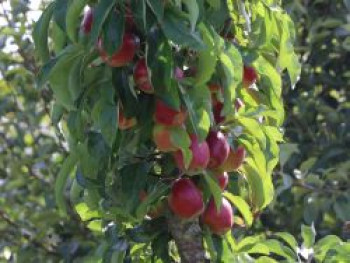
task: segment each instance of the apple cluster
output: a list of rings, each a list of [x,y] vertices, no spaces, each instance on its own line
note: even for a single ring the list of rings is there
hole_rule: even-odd
[[[229,183],[229,173],[239,169],[245,158],[246,152],[243,146],[232,147],[229,142],[226,134],[220,129],[220,124],[226,121],[222,113],[224,105],[220,97],[222,93],[222,87],[217,83],[208,84],[212,99],[212,111],[215,124],[210,130],[205,140],[201,140],[196,134],[187,132],[186,123],[188,116],[187,108],[183,106],[178,109],[173,108],[160,98],[154,95],[154,88],[151,83],[149,71],[145,57],[141,57],[134,63],[133,72],[133,77],[135,85],[139,91],[154,96],[155,108],[153,116],[154,124],[152,136],[154,144],[158,152],[165,153],[172,155],[176,166],[181,172],[181,177],[174,181],[168,199],[168,206],[175,215],[186,220],[200,217],[202,223],[208,226],[213,233],[221,235],[230,230],[233,225],[233,210],[230,203],[223,196],[221,206],[218,210],[212,196],[206,203],[201,189],[189,175],[198,174],[208,171],[212,174],[223,192]],[[132,63],[140,46],[139,37],[133,33],[133,19],[130,11],[126,10],[126,24],[121,46],[114,54],[110,55],[105,51],[102,39],[97,42],[97,49],[102,61],[111,67],[122,67]],[[173,135],[180,130],[187,134],[190,139],[189,149],[191,156],[190,162],[186,163],[183,150],[173,141]],[[120,130],[129,129],[137,125],[137,119],[124,117],[123,108],[119,106],[119,111],[118,125]],[[258,77],[253,67],[245,66],[243,72],[243,87],[250,87]],[[82,24],[82,33],[90,34],[94,17],[92,8],[85,13]],[[164,211],[164,203],[148,213],[152,217],[157,217]],[[174,75],[177,80],[181,80],[184,76],[183,70],[179,68],[174,68]],[[237,111],[245,104],[238,98],[235,105]],[[143,192],[139,194],[141,202],[146,199],[147,193]]]

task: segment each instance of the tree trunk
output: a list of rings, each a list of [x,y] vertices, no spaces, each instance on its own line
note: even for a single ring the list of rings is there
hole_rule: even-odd
[[[200,227],[198,218],[191,220],[182,220],[175,216],[176,215],[171,215],[168,219],[168,226],[177,246],[181,259],[181,263],[202,263],[206,262],[205,252],[202,239],[202,231]]]

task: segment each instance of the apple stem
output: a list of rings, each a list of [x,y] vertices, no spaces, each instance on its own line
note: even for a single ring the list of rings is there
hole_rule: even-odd
[[[168,223],[169,229],[174,239],[178,249],[181,259],[181,263],[191,263],[195,262],[198,263],[202,263],[209,262],[206,258],[202,238],[202,231],[199,225],[199,220],[198,218],[190,220],[183,220],[172,214],[168,218]]]

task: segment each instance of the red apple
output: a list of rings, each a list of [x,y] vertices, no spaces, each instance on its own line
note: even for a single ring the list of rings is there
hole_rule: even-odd
[[[156,102],[156,107],[154,117],[156,123],[168,126],[179,126],[183,124],[186,119],[187,115],[186,111],[185,110],[177,111],[170,107],[162,101],[158,99]]]
[[[120,130],[124,130],[129,129],[133,127],[137,124],[137,121],[135,117],[131,118],[127,118],[125,117],[123,112],[122,109],[119,109],[118,120],[118,126]]]
[[[246,152],[245,148],[242,146],[238,146],[236,150],[233,150],[231,147],[230,152],[228,157],[226,160],[218,169],[222,171],[232,172],[235,171],[240,168],[240,167],[244,161],[246,153]]]
[[[154,90],[149,80],[148,72],[146,62],[147,61],[143,58],[144,59],[140,59],[135,65],[133,73],[133,77],[136,85],[140,90],[146,93],[150,94],[154,93]]]
[[[169,127],[162,125],[155,125],[153,129],[153,140],[159,150],[163,152],[168,152],[175,151],[179,148],[171,142],[171,134],[172,130],[171,127]]]
[[[215,83],[212,83],[208,85],[208,87],[211,93],[216,93],[221,91],[221,87],[220,85]]]
[[[175,181],[172,187],[171,192],[168,198],[168,203],[171,210],[174,214],[183,219],[191,219],[196,217],[200,215],[203,211],[204,207],[202,193],[197,187],[190,179],[186,178],[182,178]]]
[[[230,149],[229,143],[228,143],[227,139],[223,133],[219,131],[210,131],[208,136],[206,140],[208,144],[210,152],[210,160],[208,166],[208,168],[214,169],[218,167],[223,164],[228,157]]]
[[[112,67],[121,67],[126,65],[132,61],[135,54],[139,46],[139,38],[131,33],[125,32],[124,34],[122,43],[120,48],[111,56],[109,56],[103,47],[102,39],[99,39],[98,44],[98,49],[102,60],[107,64]]]
[[[90,33],[92,28],[93,20],[93,10],[94,9],[90,8],[84,13],[83,19],[81,25],[82,32],[86,35]]]
[[[192,153],[192,159],[189,166],[188,170],[190,171],[194,171],[201,170],[206,168],[208,164],[210,156],[209,148],[207,143],[206,141],[200,142],[199,141],[196,135],[192,134],[190,135],[191,141],[190,149]],[[177,150],[174,155],[175,161],[179,169],[184,170],[185,170],[184,160],[183,155],[181,150]]]
[[[219,212],[218,212],[213,198],[212,197],[202,216],[202,220],[203,224],[207,225],[212,232],[218,235],[222,235],[226,233],[232,228],[233,224],[233,212],[231,204],[224,198],[222,198],[222,204]]]
[[[225,190],[227,186],[229,181],[229,177],[227,172],[223,172],[223,173],[216,174],[215,176],[218,183],[220,187],[223,191]]]
[[[256,82],[258,76],[254,68],[248,66],[244,66],[243,73],[243,83],[244,87],[248,87],[252,85],[252,84]]]

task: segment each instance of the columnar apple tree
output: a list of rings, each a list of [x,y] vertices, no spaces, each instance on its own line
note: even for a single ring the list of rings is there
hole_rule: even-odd
[[[183,262],[222,261],[233,248],[234,240],[230,230],[240,227],[250,228],[258,214],[273,200],[274,192],[271,175],[278,161],[279,151],[278,143],[283,141],[281,129],[284,113],[281,97],[282,84],[294,86],[301,68],[292,46],[295,36],[292,20],[280,7],[277,0],[228,1],[214,0],[55,0],[46,7],[33,32],[37,53],[43,63],[37,78],[39,88],[47,84],[53,94],[52,121],[64,136],[69,152],[57,177],[55,188],[56,202],[63,214],[76,211],[89,227],[100,235],[105,235],[105,241],[97,250],[105,260],[144,258],[158,259],[167,262],[180,257]]]

